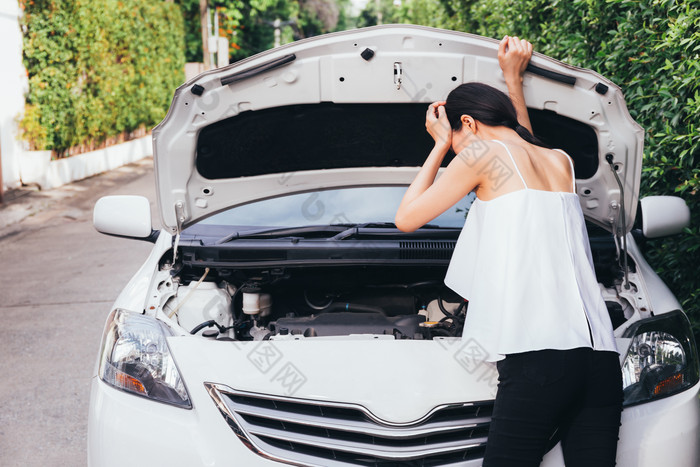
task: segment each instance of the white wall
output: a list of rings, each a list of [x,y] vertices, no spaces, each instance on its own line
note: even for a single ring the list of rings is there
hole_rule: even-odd
[[[19,167],[19,162],[22,152],[22,146],[17,137],[17,127],[16,120],[23,110],[24,104],[24,95],[27,89],[27,83],[26,72],[22,63],[22,36],[19,24],[20,9],[17,0],[0,0],[0,156],[2,160],[2,181],[5,187],[9,188],[17,186],[20,180]]]

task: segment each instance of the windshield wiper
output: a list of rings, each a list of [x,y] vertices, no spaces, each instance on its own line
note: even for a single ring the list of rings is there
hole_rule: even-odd
[[[369,223],[355,224],[341,224],[350,227],[329,239],[334,241],[341,240],[360,234],[362,229],[372,229],[381,228],[398,229],[394,223],[388,222],[367,222]],[[426,224],[419,229],[443,229],[439,226],[430,224]],[[402,234],[405,232],[394,232],[388,232],[388,234],[394,235],[398,233]]]
[[[347,228],[342,225],[310,225],[299,227],[289,227],[275,228],[241,232],[234,232],[216,241],[215,245],[223,244],[233,240],[245,238],[271,238],[300,235],[304,235],[327,232],[342,232]]]
[[[368,223],[347,224],[313,225],[298,227],[293,227],[271,228],[259,230],[239,232],[234,232],[218,240],[213,244],[218,245],[223,244],[237,239],[254,238],[277,238],[295,236],[301,236],[303,237],[315,234],[330,233],[336,234],[326,239],[332,241],[342,240],[361,233],[365,230],[382,229],[390,230],[382,233],[388,235],[402,235],[405,233],[398,230],[394,223],[388,222],[366,222]],[[427,224],[419,229],[455,230],[457,228],[446,228],[431,224]]]

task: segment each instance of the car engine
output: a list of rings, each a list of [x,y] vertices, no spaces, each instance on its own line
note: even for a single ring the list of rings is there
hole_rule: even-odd
[[[302,339],[364,334],[392,336],[396,339],[431,339],[436,336],[461,336],[468,303],[443,284],[444,268],[427,266],[398,269],[365,265],[356,267],[282,268],[263,270],[236,270],[187,268],[172,278],[177,292],[163,305],[163,312],[190,333],[213,339],[228,340]]]

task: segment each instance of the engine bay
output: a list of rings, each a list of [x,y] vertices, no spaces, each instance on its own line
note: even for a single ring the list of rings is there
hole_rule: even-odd
[[[432,339],[436,337],[460,337],[468,310],[468,302],[443,284],[449,258],[389,262],[377,260],[352,264],[325,262],[292,264],[288,261],[275,262],[270,266],[248,265],[242,268],[238,261],[213,263],[198,256],[196,247],[188,247],[174,267],[166,260],[171,257],[172,249],[161,258],[160,267],[162,296],[150,309],[160,308],[167,318],[187,333],[211,339],[240,341],[317,338],[344,336],[364,336],[400,339]],[[644,297],[635,285],[627,292],[621,288],[623,273],[616,258],[618,253],[610,235],[591,235],[591,245],[596,274],[614,329],[624,325],[633,315],[645,312]],[[636,266],[630,257],[631,277],[636,278]]]
[[[461,337],[469,303],[444,285],[445,267],[429,266],[400,268],[374,265],[347,267],[302,267],[259,270],[226,270],[187,268],[172,278],[173,292],[163,305],[162,311],[188,333],[211,339],[243,341],[317,338],[360,335],[384,336],[396,339],[432,339],[436,337]],[[604,296],[614,329],[623,324],[635,313],[634,307],[615,293],[614,289],[603,288]]]
[[[163,305],[163,312],[189,333],[220,340],[255,340],[342,336],[361,334],[386,335],[398,339],[431,339],[436,336],[460,336],[469,303],[443,285],[444,267],[401,267],[374,266],[334,267],[310,267],[234,270],[186,267],[173,277],[175,292]]]

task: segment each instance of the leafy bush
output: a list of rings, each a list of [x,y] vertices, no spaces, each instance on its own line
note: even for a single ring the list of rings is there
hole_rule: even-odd
[[[536,50],[576,66],[594,69],[620,86],[625,93],[630,113],[646,131],[641,195],[674,194],[683,197],[691,209],[691,225],[683,235],[645,242],[645,256],[680,300],[693,321],[697,334],[700,329],[700,278],[695,269],[700,262],[700,167],[700,121],[700,11],[695,0],[663,0],[643,1],[619,0],[440,0],[438,11],[424,0],[406,0],[403,4],[401,21],[455,29],[500,38],[507,34],[526,38],[534,44]]]
[[[234,62],[271,48],[274,44],[274,19],[281,19],[281,40],[282,44],[328,32],[347,29],[348,23],[346,12],[351,0],[210,0],[210,7],[218,14],[219,24],[218,36],[229,39],[229,61]],[[186,57],[188,62],[202,61],[201,27],[199,9],[199,0],[175,0],[182,8],[186,32]]]
[[[24,117],[21,123],[24,136],[36,149],[52,149],[61,154],[69,147],[100,142],[109,137],[156,124],[165,116],[174,90],[184,79],[184,35],[182,16],[178,7],[171,3],[140,0],[28,0],[23,3],[24,61],[29,77],[29,90]]]

